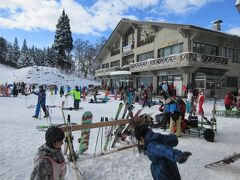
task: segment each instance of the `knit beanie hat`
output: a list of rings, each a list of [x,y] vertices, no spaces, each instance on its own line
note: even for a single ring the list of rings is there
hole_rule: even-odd
[[[65,135],[63,131],[63,130],[58,127],[52,127],[48,128],[45,134],[46,145],[52,148],[53,148],[53,143],[57,141],[60,141],[64,139]]]

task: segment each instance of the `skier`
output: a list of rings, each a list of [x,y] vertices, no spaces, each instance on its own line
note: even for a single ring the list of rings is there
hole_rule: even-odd
[[[45,136],[46,143],[39,147],[36,155],[34,159],[34,168],[32,173],[31,174],[31,180],[53,180],[51,179],[60,180],[64,180],[64,177],[66,173],[66,165],[64,157],[61,150],[61,145],[62,147],[64,137],[64,133],[60,128],[56,127],[51,127],[46,131]]]
[[[170,98],[167,99],[165,108],[165,112],[169,113],[170,117],[170,133],[173,134],[175,133],[174,125],[175,126],[176,124],[176,134],[179,138],[181,135],[181,116],[180,118],[181,112],[180,107],[178,106],[174,99],[170,97]]]
[[[71,95],[69,94],[73,95],[74,99],[74,109],[79,109],[79,105],[81,98],[81,93],[77,85],[75,88],[75,89],[72,90],[66,94],[66,96]]]
[[[193,101],[193,94],[191,90],[189,90],[187,94],[186,105],[186,112],[189,113],[191,112]]]
[[[94,94],[94,101],[97,102],[97,97],[98,91],[96,86],[94,89],[93,96]]]
[[[177,149],[172,148],[176,146],[177,146],[178,142],[176,135],[163,135],[159,133],[154,133],[148,126],[144,125],[142,126],[136,126],[135,129],[135,136],[138,141],[140,145],[140,151],[143,151],[145,155],[147,155],[149,159],[152,163],[151,164],[151,170],[152,176],[154,180],[179,180],[181,179],[179,171],[176,162],[180,163],[185,163],[188,159],[191,154],[190,152],[183,152]]]
[[[60,95],[61,98],[64,94],[64,88],[65,90],[64,86],[61,86],[60,89],[59,93]]]
[[[226,111],[231,111],[232,109],[234,96],[233,95],[231,92],[229,92],[225,95],[224,99],[224,103]]]
[[[148,106],[150,109],[151,106],[148,100],[148,93],[146,88],[143,93],[143,103],[142,107],[145,108],[143,107]]]
[[[204,113],[203,106],[204,101],[205,97],[204,99],[204,94],[202,90],[199,90],[199,94],[198,101],[199,105],[198,103],[198,114],[204,117]]]
[[[33,116],[32,117],[37,119],[39,115],[40,111],[41,106],[44,112],[45,113],[44,118],[49,116],[49,113],[47,109],[46,108],[46,93],[44,87],[43,89],[43,85],[40,85],[39,88],[39,92],[32,92],[36,95],[38,95],[38,101],[35,112],[35,115]]]

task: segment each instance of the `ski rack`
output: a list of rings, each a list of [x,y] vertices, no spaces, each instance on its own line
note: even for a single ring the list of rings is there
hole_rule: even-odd
[[[73,131],[77,131],[85,129],[91,129],[96,128],[109,126],[120,125],[126,124],[131,122],[131,119],[119,119],[121,120],[117,120],[102,122],[100,122],[89,124],[73,125],[70,127],[66,125],[64,125],[60,127],[64,132]]]

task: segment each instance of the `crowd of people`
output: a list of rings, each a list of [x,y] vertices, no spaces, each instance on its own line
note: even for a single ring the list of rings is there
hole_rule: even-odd
[[[181,137],[183,124],[186,122],[185,113],[188,113],[190,118],[199,115],[204,118],[204,100],[205,102],[204,90],[200,89],[196,89],[191,86],[186,87],[186,100],[176,96],[176,91],[173,85],[163,82],[161,85],[160,92],[163,98],[162,104],[159,109],[163,112],[163,125],[162,127],[165,131],[168,123],[170,135],[165,135],[153,132],[148,126],[135,126],[134,132],[135,136],[139,143],[142,151],[147,155],[151,162],[151,172],[154,179],[181,179],[178,169],[177,163],[185,163],[191,155],[191,153],[187,151],[182,151],[175,148],[178,143],[178,137]],[[64,137],[64,132],[59,128],[54,127],[47,130],[45,137],[46,143],[40,147],[34,160],[34,169],[31,176],[31,179],[49,179],[53,178],[58,179],[63,179],[66,172],[66,163],[62,154],[61,149]],[[37,104],[35,113],[33,117],[38,119],[41,107],[44,113],[44,117],[48,117],[49,113],[46,107],[46,91],[49,90],[51,95],[68,96],[73,96],[74,102],[73,107],[78,110],[81,98],[85,98],[90,90],[96,102],[99,91],[97,87],[90,89],[86,87],[76,86],[72,89],[70,86],[44,85],[37,86],[36,84],[28,84],[21,82],[22,83],[4,84],[0,85],[0,94],[3,96],[12,96],[16,97],[20,94],[25,95],[34,94],[38,96]],[[144,107],[151,107],[153,104],[153,88],[152,84],[147,87],[142,86],[138,89],[131,86],[121,87],[118,89],[105,88],[105,99],[112,93],[115,99],[120,95],[120,100],[122,100],[130,105],[133,103],[140,103],[144,109]],[[231,110],[234,105],[239,109],[240,105],[233,94],[229,92],[224,96],[224,102],[226,110]]]

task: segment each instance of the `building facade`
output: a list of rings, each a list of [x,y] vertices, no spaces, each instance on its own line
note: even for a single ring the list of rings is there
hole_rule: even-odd
[[[102,86],[117,87],[127,85],[131,85],[138,88],[152,86],[155,94],[159,94],[159,88],[162,82],[173,83],[176,90],[176,96],[184,96],[183,87],[190,83],[196,88],[200,88],[204,90],[206,97],[211,97],[215,95],[221,99],[227,91],[236,91],[240,84],[240,37],[221,32],[219,23],[217,26],[218,30],[212,30],[190,25],[141,21],[126,19],[121,19],[104,46],[95,59],[101,62],[101,69],[96,70],[96,76],[102,79]]]

